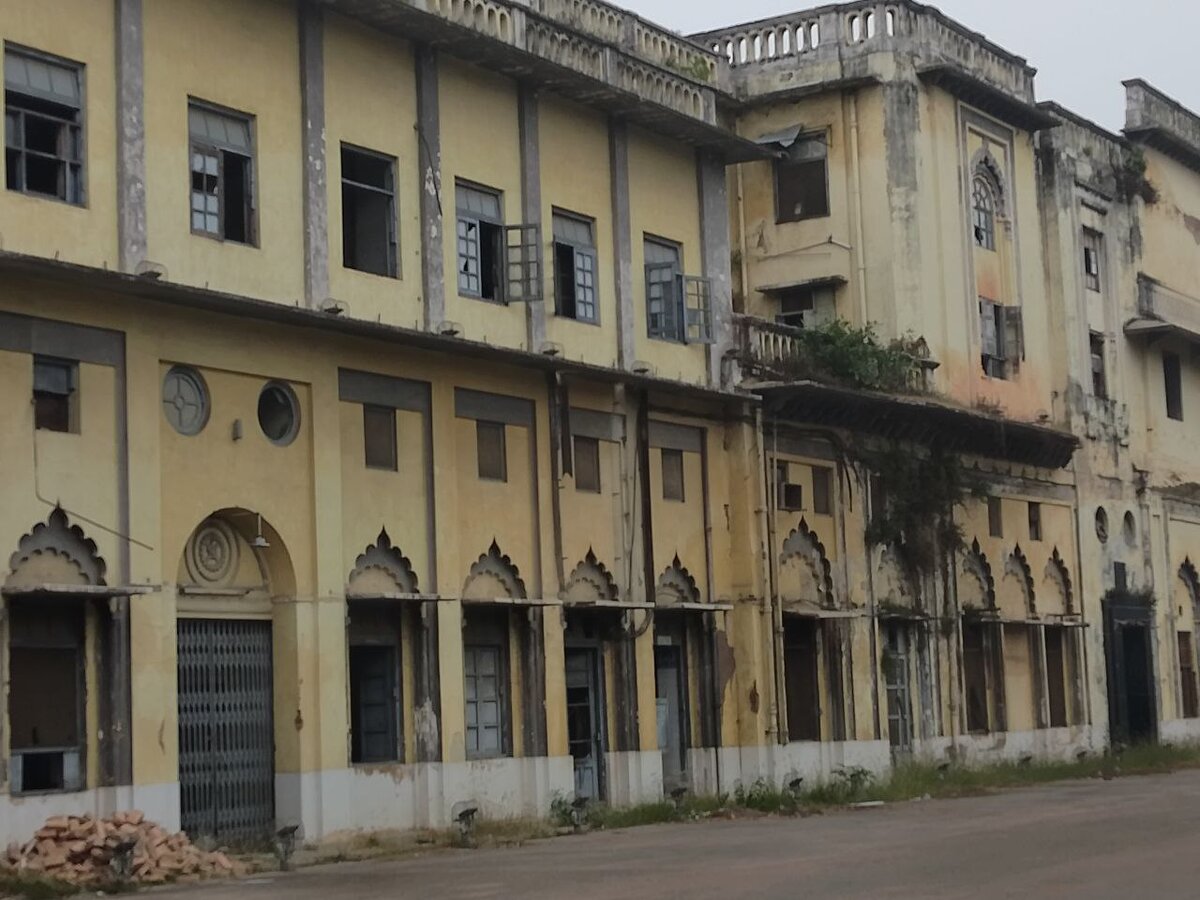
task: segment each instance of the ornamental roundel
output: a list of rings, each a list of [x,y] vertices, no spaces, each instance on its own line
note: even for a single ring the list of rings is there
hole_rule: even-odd
[[[162,402],[166,419],[178,433],[189,436],[195,435],[202,431],[208,421],[210,408],[207,387],[200,373],[191,368],[183,366],[173,366],[164,377]]]
[[[239,549],[239,544],[236,536],[228,524],[218,519],[210,519],[201,524],[194,534],[185,552],[185,562],[188,573],[196,583],[218,584],[229,580],[237,570]]]

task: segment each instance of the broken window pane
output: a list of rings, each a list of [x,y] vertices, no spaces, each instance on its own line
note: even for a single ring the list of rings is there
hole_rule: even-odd
[[[598,439],[575,435],[573,439],[574,463],[574,477],[576,490],[584,492],[601,493],[600,452]]]
[[[503,222],[499,192],[458,183],[456,187],[457,227],[457,262],[459,294],[495,301],[504,300],[500,291],[501,267],[504,254]]]
[[[995,250],[996,191],[989,178],[982,174],[976,174],[972,180],[972,220],[974,240],[977,246],[987,250]]]
[[[792,146],[786,159],[778,160],[775,165],[776,200],[777,222],[782,223],[829,215],[828,181],[825,139],[823,135],[798,139]]]
[[[192,232],[241,243],[254,243],[253,198],[252,127],[248,116],[215,110],[193,101],[189,105],[191,192],[190,216]]]
[[[685,500],[683,457],[683,451],[663,448],[661,452],[662,480],[663,499],[682,502]]]
[[[43,357],[34,357],[33,393],[35,424],[35,429],[63,432],[75,431],[74,415],[76,387],[78,380],[78,364],[74,362]]]
[[[78,205],[83,203],[82,112],[82,67],[7,48],[4,53],[5,97],[5,168],[7,189],[54,198]]]
[[[477,439],[478,475],[480,479],[507,481],[505,427],[502,423],[476,421]]]
[[[394,408],[372,405],[363,405],[365,463],[367,467],[396,471],[397,467],[396,413]]]
[[[345,267],[394,278],[397,273],[395,192],[394,187],[395,158],[343,145],[341,150],[343,259]]]

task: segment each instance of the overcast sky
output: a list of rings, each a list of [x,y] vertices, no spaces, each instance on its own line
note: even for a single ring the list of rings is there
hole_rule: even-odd
[[[1139,76],[1195,111],[1200,112],[1200,3],[1195,0],[934,0],[944,12],[1013,53],[1024,57],[1037,69],[1036,88],[1038,99],[1055,101],[1111,130],[1118,130],[1124,122],[1124,95],[1121,80]],[[708,30],[824,4],[799,0],[615,0],[620,4],[665,27],[684,33]]]

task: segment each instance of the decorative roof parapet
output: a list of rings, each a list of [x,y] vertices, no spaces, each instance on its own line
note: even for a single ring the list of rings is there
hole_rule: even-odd
[[[1124,131],[1130,138],[1144,142],[1195,170],[1200,172],[1200,116],[1180,104],[1140,78],[1123,81],[1126,92],[1126,119]]]
[[[941,13],[937,8],[909,0],[863,0],[824,6],[692,36],[694,40],[726,58],[735,71],[732,84],[736,96],[748,99],[803,87],[867,77],[881,78],[889,76],[891,67],[872,63],[869,58],[878,53],[911,56],[919,70],[935,67],[950,67],[1026,105],[1034,101],[1034,69],[1025,61]]]

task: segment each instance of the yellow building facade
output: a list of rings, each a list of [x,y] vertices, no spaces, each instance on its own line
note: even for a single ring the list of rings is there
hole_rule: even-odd
[[[289,823],[313,841],[344,830],[445,825],[467,804],[492,817],[544,813],[557,795],[624,804],[861,767],[879,773],[899,758],[1005,759],[1099,751],[1113,737],[1186,737],[1195,714],[1195,537],[1184,429],[1157,399],[1190,391],[1189,329],[1161,309],[1187,310],[1186,221],[1196,210],[1196,119],[1141,83],[1131,86],[1131,128],[1113,137],[1034,100],[1032,69],[924,5],[857,3],[685,39],[605,3],[119,0],[76,3],[68,35],[32,3],[4,19],[6,166],[0,200],[1,544],[0,839],[23,839],[50,814],[140,807],[154,820],[227,841],[256,840]],[[863,381],[811,367],[812,340],[869,324],[904,366],[900,382]],[[1099,202],[1064,174],[1097,141],[1160,194]],[[1138,222],[1143,243],[1115,251],[1103,306],[1089,301],[1075,261],[1104,222]],[[1061,333],[1110,335],[1113,396],[1150,419],[1115,430],[1119,403],[1089,399],[1087,341],[1060,353]],[[929,521],[914,525],[914,478],[948,482]]]

